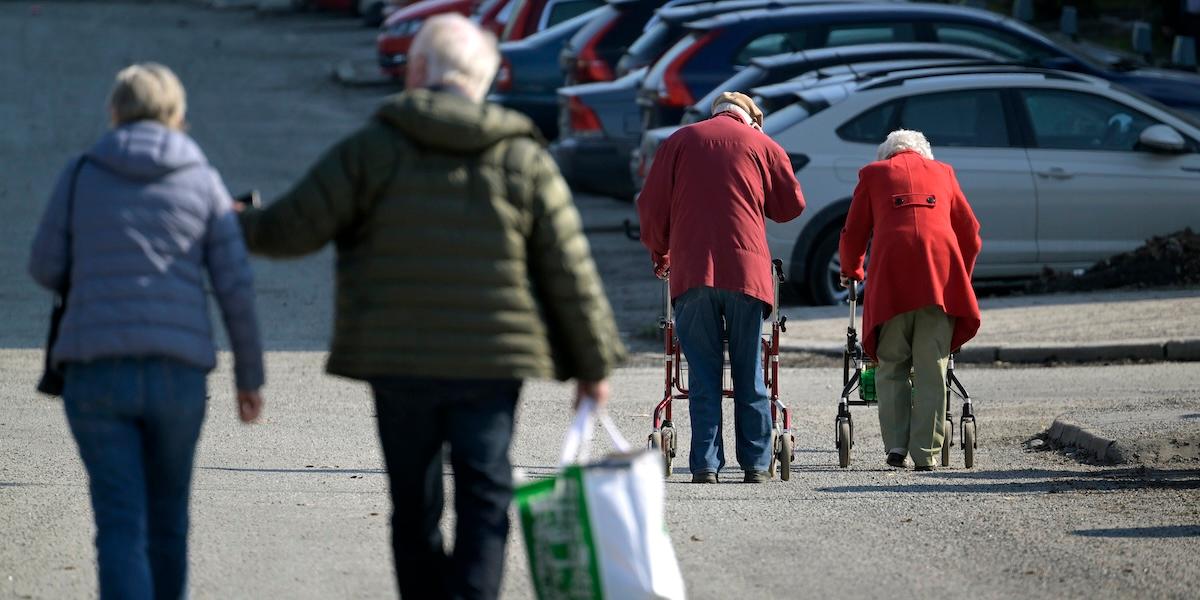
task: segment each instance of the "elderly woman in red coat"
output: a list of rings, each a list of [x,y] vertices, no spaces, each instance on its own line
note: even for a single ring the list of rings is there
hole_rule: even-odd
[[[902,467],[910,456],[915,470],[931,470],[944,440],[946,371],[949,355],[974,336],[980,326],[980,314],[970,279],[981,245],[979,225],[949,165],[935,161],[929,144],[920,132],[897,129],[879,146],[878,159],[861,170],[839,246],[843,281],[864,279],[864,255],[871,242],[870,282],[865,291],[863,325],[863,349],[880,363],[875,373],[880,422],[889,466]]]

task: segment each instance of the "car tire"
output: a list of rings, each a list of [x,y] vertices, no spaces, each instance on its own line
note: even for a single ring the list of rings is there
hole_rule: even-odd
[[[822,234],[815,245],[806,269],[806,285],[808,297],[814,305],[831,305],[846,302],[849,293],[839,285],[840,261],[838,250],[840,238],[840,228],[831,228]]]
[[[364,26],[376,28],[380,26],[384,20],[384,14],[385,2],[379,0],[368,4],[361,11]]]

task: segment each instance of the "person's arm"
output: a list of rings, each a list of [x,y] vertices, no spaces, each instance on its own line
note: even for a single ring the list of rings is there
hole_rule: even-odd
[[[670,264],[669,249],[669,236],[672,189],[674,180],[675,150],[675,137],[671,136],[657,149],[652,165],[636,203],[639,219],[641,241],[649,251],[656,271],[660,276],[664,275]]]
[[[265,381],[260,333],[256,311],[253,276],[232,200],[218,174],[212,170],[211,175],[212,208],[204,241],[204,256],[205,264],[233,351],[235,386],[239,393],[239,407],[244,421],[254,420],[261,406],[261,399],[256,396]]]
[[[873,210],[866,180],[869,176],[866,168],[859,171],[859,181],[855,188],[848,215],[841,234],[839,249],[842,277],[846,279],[862,281],[865,275],[864,262],[867,245],[873,230]]]
[[[951,206],[951,222],[968,275],[972,275],[976,261],[982,246],[982,242],[980,234],[980,225],[960,186],[953,168],[948,166],[949,174],[953,187],[954,195]]]
[[[798,181],[792,168],[791,161],[784,150],[772,141],[770,144],[768,154],[767,175],[764,187],[764,212],[766,217],[778,223],[783,223],[796,218],[802,213],[806,204]]]
[[[554,349],[561,379],[577,379],[580,383],[580,394],[606,394],[607,386],[602,384],[614,367],[624,359],[625,351],[620,339],[614,317],[583,231],[580,217],[567,186],[551,158],[538,147],[526,172],[533,184],[531,198],[532,224],[527,244],[530,275],[551,336],[556,342]]]
[[[76,163],[72,162],[61,173],[44,211],[33,240],[27,269],[30,275],[41,286],[54,291],[61,291],[66,283],[69,258],[68,210],[67,206],[71,179],[76,173]]]
[[[394,146],[378,126],[360,131],[343,140],[326,152],[288,192],[264,209],[245,208],[239,215],[246,245],[251,252],[271,257],[297,257],[317,251],[358,219],[367,208],[369,199],[374,197],[394,168]]]

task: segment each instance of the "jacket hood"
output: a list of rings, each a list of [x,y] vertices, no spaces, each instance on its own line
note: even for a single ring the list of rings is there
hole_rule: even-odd
[[[170,172],[190,166],[207,164],[207,160],[197,144],[186,134],[153,121],[139,121],[115,128],[105,134],[87,154],[88,158],[117,173],[130,178],[147,180],[156,179]]]
[[[410,90],[388,98],[376,113],[377,118],[399,129],[410,139],[422,146],[456,153],[477,154],[506,138],[527,137],[542,141],[540,133],[528,118],[516,112],[489,103],[477,104],[451,93],[429,90]]]

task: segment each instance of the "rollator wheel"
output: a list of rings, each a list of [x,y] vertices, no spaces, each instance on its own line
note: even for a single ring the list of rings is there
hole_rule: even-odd
[[[768,476],[773,478],[775,476],[777,469],[777,464],[779,453],[780,438],[779,434],[773,432],[771,439],[771,454],[768,469]]]
[[[780,436],[781,442],[779,446],[778,460],[779,476],[782,481],[786,481],[790,480],[790,469],[792,462],[794,443],[793,436],[789,433],[785,433]]]
[[[974,463],[974,457],[976,442],[976,426],[974,420],[964,420],[962,424],[963,428],[962,435],[962,447],[964,454],[964,466],[967,468],[972,468]]]
[[[839,419],[837,424],[838,430],[838,443],[839,465],[842,468],[847,468],[850,463],[850,451],[852,444],[852,430],[849,420]]]
[[[654,450],[658,450],[662,445],[661,440],[662,442],[661,434],[657,431],[652,433],[648,436],[647,449]]]
[[[944,428],[945,433],[941,453],[941,467],[950,467],[951,447],[953,444],[953,432],[954,430],[953,421],[947,420],[944,425],[945,429]]]
[[[661,450],[663,458],[664,468],[664,477],[669,478],[672,473],[672,465],[676,447],[676,439],[674,429],[664,427],[662,430],[662,438]]]

